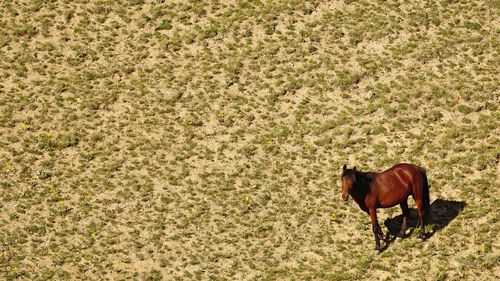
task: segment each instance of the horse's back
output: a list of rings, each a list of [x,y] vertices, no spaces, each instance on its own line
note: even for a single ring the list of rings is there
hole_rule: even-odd
[[[421,168],[415,165],[406,163],[400,163],[384,171],[377,174],[375,182],[374,181],[373,191],[377,192],[381,207],[389,207],[400,202],[405,198],[415,193],[415,189],[422,181],[422,175]]]
[[[405,163],[399,163],[397,164],[396,164],[390,168],[382,172],[382,173],[397,170],[402,170],[407,171],[413,173],[418,173],[423,169],[413,164]]]

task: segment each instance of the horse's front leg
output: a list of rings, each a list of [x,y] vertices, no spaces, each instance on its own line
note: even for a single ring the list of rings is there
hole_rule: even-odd
[[[380,232],[382,232],[378,223],[376,209],[374,208],[369,210],[370,217],[371,221],[372,229],[374,235],[376,247],[375,248],[376,253],[379,254],[381,250],[380,244],[380,240],[379,238]]]

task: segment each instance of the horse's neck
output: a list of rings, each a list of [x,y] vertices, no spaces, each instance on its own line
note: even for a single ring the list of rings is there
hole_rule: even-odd
[[[351,196],[353,199],[363,211],[367,212],[368,210],[366,206],[365,199],[367,194],[365,194],[358,190],[353,190],[353,192],[351,192]]]
[[[362,174],[360,173],[356,175],[356,184],[351,193],[351,195],[354,200],[360,207],[363,211],[368,212],[367,205],[366,207],[365,201],[366,197],[370,195],[370,185],[375,176],[376,175],[372,173],[366,174]]]

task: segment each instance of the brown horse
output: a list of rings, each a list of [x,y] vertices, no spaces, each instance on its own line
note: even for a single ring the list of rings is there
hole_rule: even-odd
[[[403,221],[401,230],[398,235],[398,238],[402,238],[406,232],[409,210],[407,202],[407,198],[411,195],[415,201],[418,211],[418,219],[417,227],[421,225],[420,239],[425,239],[424,216],[424,211],[428,216],[430,209],[429,187],[426,174],[423,168],[410,164],[401,163],[395,165],[389,169],[379,173],[365,172],[356,171],[356,167],[349,169],[344,164],[342,175],[342,197],[346,202],[350,194],[363,211],[367,212],[370,216],[376,246],[375,250],[380,254],[380,243],[379,239],[383,239],[383,233],[378,223],[376,209],[379,208],[388,208],[399,204],[403,213]]]

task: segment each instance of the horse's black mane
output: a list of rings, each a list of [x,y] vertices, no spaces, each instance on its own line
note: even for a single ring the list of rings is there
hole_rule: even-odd
[[[374,181],[376,177],[377,173],[369,172],[361,172],[354,169],[345,169],[342,174],[342,177],[348,177],[351,181],[355,179],[355,184],[350,194],[353,198],[358,204],[363,211],[368,212],[364,199],[366,195],[372,192],[371,188]]]
[[[370,172],[359,172],[358,170],[357,174],[360,175],[365,179],[371,183],[375,178],[377,174],[378,173]]]
[[[360,187],[363,190],[370,192],[371,188],[371,186],[376,177],[377,173],[371,172],[363,172],[352,169],[347,169],[343,172],[342,176],[347,176],[351,177],[354,176],[356,181],[356,186]]]
[[[356,181],[356,185],[369,192],[371,191],[371,187],[374,180],[376,176],[376,173],[369,172],[365,172],[355,171]]]

